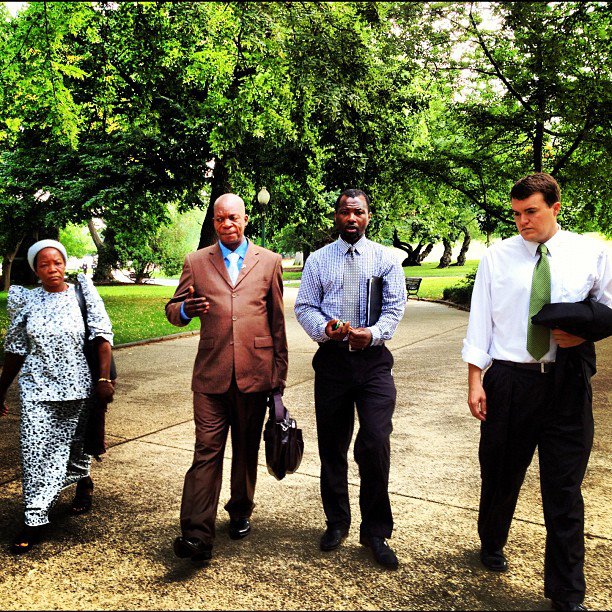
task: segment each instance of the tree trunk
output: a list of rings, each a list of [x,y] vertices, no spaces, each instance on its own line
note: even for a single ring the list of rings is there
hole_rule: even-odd
[[[12,252],[6,253],[3,257],[3,261],[2,286],[4,291],[8,291],[10,287],[11,283],[11,271],[13,262],[24,238],[23,235],[18,241],[14,248]]]
[[[537,108],[537,114],[535,126],[535,134],[533,142],[533,160],[535,172],[542,172],[543,164],[544,128],[546,105],[546,93],[542,86],[542,82],[538,81],[538,88],[535,97]],[[535,74],[541,74],[543,66],[543,58],[542,49],[539,44],[536,49],[535,57],[536,63],[535,70]]]
[[[418,264],[416,265],[420,265],[423,261],[430,253],[435,245],[433,243],[429,243],[423,251],[418,257]]]
[[[154,265],[148,263],[141,267],[135,268],[134,272],[135,276],[134,280],[135,284],[144,284],[144,280],[150,278],[151,274],[154,270]]]
[[[98,254],[97,264],[93,276],[94,282],[108,282],[113,280],[112,270],[116,268],[118,258],[114,243],[114,231],[108,227],[105,232],[105,240],[102,241],[93,223],[92,218],[88,222],[88,227],[93,241],[97,248]]]
[[[402,263],[402,267],[415,266],[421,266],[421,251],[423,247],[422,241],[417,246],[409,252],[407,257]]]
[[[471,237],[467,228],[462,228],[463,234],[464,232],[464,237],[459,254],[458,255],[456,263],[453,265],[460,266],[464,266],[465,264],[467,251],[468,251],[471,241]]]
[[[438,268],[445,268],[449,266],[451,262],[452,254],[452,245],[451,241],[447,238],[443,238],[444,250],[439,262]]]
[[[542,172],[543,143],[544,129],[544,125],[539,120],[536,124],[535,137],[533,143],[533,152],[534,172]]]
[[[222,159],[216,159],[213,174],[209,204],[202,225],[198,249],[212,245],[216,240],[216,235],[213,224],[214,204],[217,198],[226,193],[231,193],[231,188],[229,181],[229,173]]]

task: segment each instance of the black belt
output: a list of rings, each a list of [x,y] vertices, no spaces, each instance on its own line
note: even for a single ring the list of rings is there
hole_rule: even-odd
[[[511,367],[533,371],[545,374],[553,372],[556,364],[552,362],[524,363],[502,360],[495,359],[494,362]]]
[[[334,347],[339,349],[349,351],[349,341],[342,341],[330,340],[326,342],[320,342],[317,344],[321,347]],[[361,352],[366,351],[370,349],[378,348],[384,346],[384,342],[378,345],[365,347],[364,349],[356,349],[351,352]]]

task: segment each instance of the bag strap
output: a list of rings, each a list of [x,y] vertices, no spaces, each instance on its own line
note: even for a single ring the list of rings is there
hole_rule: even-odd
[[[87,321],[87,308],[83,293],[82,287],[79,281],[77,280],[74,286],[75,290],[75,294],[80,308],[84,323],[85,329],[85,340],[87,341],[89,334],[89,327]]]

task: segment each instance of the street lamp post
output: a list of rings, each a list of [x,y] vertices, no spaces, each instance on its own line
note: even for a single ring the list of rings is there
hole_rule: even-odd
[[[262,245],[265,249],[265,216],[266,208],[270,200],[270,194],[265,186],[263,186],[257,195],[257,199],[260,206],[262,210]]]

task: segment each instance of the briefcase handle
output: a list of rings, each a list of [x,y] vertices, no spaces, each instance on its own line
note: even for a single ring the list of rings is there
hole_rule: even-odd
[[[272,409],[274,412],[275,420],[278,422],[284,421],[287,415],[287,411],[283,403],[281,393],[278,391],[273,391],[270,395],[270,412],[272,416]]]

